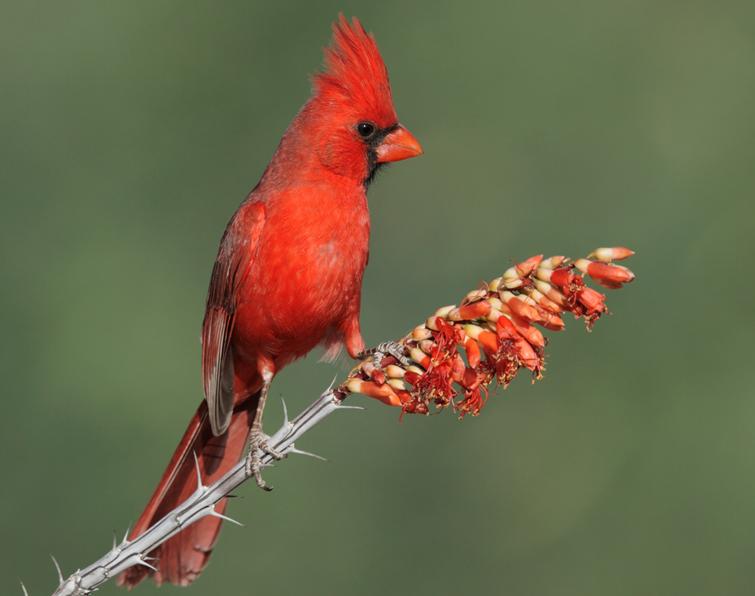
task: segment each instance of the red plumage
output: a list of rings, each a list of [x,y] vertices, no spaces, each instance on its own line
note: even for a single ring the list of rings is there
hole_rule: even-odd
[[[131,533],[133,539],[185,499],[196,487],[193,452],[198,456],[204,481],[210,484],[234,465],[243,453],[264,380],[322,343],[331,355],[343,344],[352,358],[364,349],[359,323],[361,284],[368,257],[370,221],[365,190],[379,164],[419,155],[422,149],[412,135],[399,125],[393,105],[387,71],[374,40],[355,18],[350,24],[342,15],[334,28],[333,44],[325,50],[325,71],[315,75],[313,94],[289,127],[257,186],[237,210],[226,228],[212,274],[202,332],[202,364],[205,398],[190,424],[152,498]],[[219,518],[204,518],[152,552],[158,572],[137,566],[123,573],[118,583],[132,587],[151,574],[155,581],[186,585],[194,581],[205,565],[221,527]]]

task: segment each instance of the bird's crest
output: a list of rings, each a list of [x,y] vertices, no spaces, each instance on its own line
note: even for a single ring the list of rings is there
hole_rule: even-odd
[[[380,120],[379,125],[386,126],[396,123],[397,119],[392,99],[388,73],[373,36],[367,33],[358,19],[354,17],[350,23],[341,13],[338,20],[333,26],[333,39],[331,45],[324,50],[324,70],[314,76],[314,87],[318,96],[329,101],[338,101],[369,112]]]

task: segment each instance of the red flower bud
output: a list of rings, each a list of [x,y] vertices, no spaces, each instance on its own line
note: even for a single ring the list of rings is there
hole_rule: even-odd
[[[603,262],[610,262],[614,260],[622,260],[632,256],[636,253],[627,247],[608,247],[606,248],[598,248],[589,255],[588,258],[593,258]]]
[[[550,281],[555,285],[561,288],[562,291],[566,294],[572,293],[570,287],[574,279],[574,275],[569,267],[562,267],[552,271],[550,279],[545,281]]]
[[[464,344],[468,362],[470,367],[475,368],[477,367],[480,361],[481,355],[479,346],[477,342],[473,340],[468,338]]]
[[[624,283],[628,283],[634,280],[634,274],[626,267],[598,262],[592,262],[582,258],[578,263],[585,264],[580,262],[586,261],[585,272],[599,283],[613,289],[620,288]]]
[[[577,298],[582,305],[586,308],[588,315],[598,313],[602,313],[606,311],[605,302],[605,295],[602,294],[591,288],[585,286],[580,289],[577,294]]]
[[[487,316],[491,310],[491,306],[489,302],[485,301],[480,301],[462,306],[458,309],[459,311],[460,320],[474,320],[488,317]]]
[[[522,278],[530,276],[537,268],[540,264],[543,259],[543,254],[528,258],[515,266],[519,274]]]
[[[499,347],[499,343],[497,338],[495,334],[489,331],[485,330],[480,333],[477,340],[482,347],[485,353],[494,353],[498,351]]]
[[[390,386],[386,384],[378,386],[371,382],[354,378],[347,383],[347,389],[352,392],[358,393],[375,398],[388,405],[396,406],[400,406],[402,402]]]
[[[537,321],[541,318],[536,308],[517,297],[510,297],[505,303],[509,308],[512,314],[528,321]]]
[[[404,380],[412,385],[416,386],[419,380],[420,380],[420,376],[418,373],[411,371],[407,371],[404,377]]]
[[[534,348],[543,348],[545,345],[545,339],[542,333],[535,327],[531,325],[525,320],[518,317],[514,316],[512,322],[517,332],[529,342]]]
[[[559,316],[555,314],[545,312],[543,319],[539,323],[547,329],[554,331],[562,331],[565,326],[563,319]]]

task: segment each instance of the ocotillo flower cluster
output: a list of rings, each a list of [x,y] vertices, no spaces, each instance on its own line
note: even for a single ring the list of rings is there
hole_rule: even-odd
[[[452,305],[441,308],[392,347],[360,362],[340,389],[343,393],[360,393],[401,408],[404,413],[428,414],[432,406],[440,409],[452,406],[461,418],[467,414],[477,415],[487,400],[490,384],[495,380],[505,388],[521,369],[530,370],[534,382],[542,376],[546,339],[538,327],[557,332],[564,328],[563,315],[568,312],[584,320],[589,330],[607,309],[604,294],[586,285],[585,275],[607,289],[618,289],[635,278],[628,268],[613,263],[635,254],[630,249],[622,247],[598,248],[587,257],[571,262],[564,256],[534,256],[507,269],[502,276],[467,294],[458,306]]]

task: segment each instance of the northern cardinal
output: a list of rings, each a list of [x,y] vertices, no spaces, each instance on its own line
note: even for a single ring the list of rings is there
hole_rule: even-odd
[[[259,182],[232,217],[221,240],[210,283],[202,332],[202,365],[205,399],[199,406],[147,506],[129,536],[135,538],[193,493],[197,484],[194,453],[198,458],[203,481],[208,485],[238,462],[248,447],[250,469],[261,487],[266,487],[259,473],[259,450],[269,451],[262,433],[262,416],[270,383],[278,370],[322,344],[333,357],[343,345],[352,358],[365,352],[359,320],[362,277],[367,264],[370,223],[366,192],[380,165],[421,155],[421,144],[398,121],[392,99],[387,70],[373,38],[355,17],[350,24],[342,15],[334,25],[332,45],[325,49],[325,69],[313,77],[313,94],[291,123]],[[156,583],[190,584],[205,567],[218,535],[222,520],[209,516],[192,525],[151,553],[156,571],[134,566],[122,574],[118,582],[131,588],[151,574]]]

